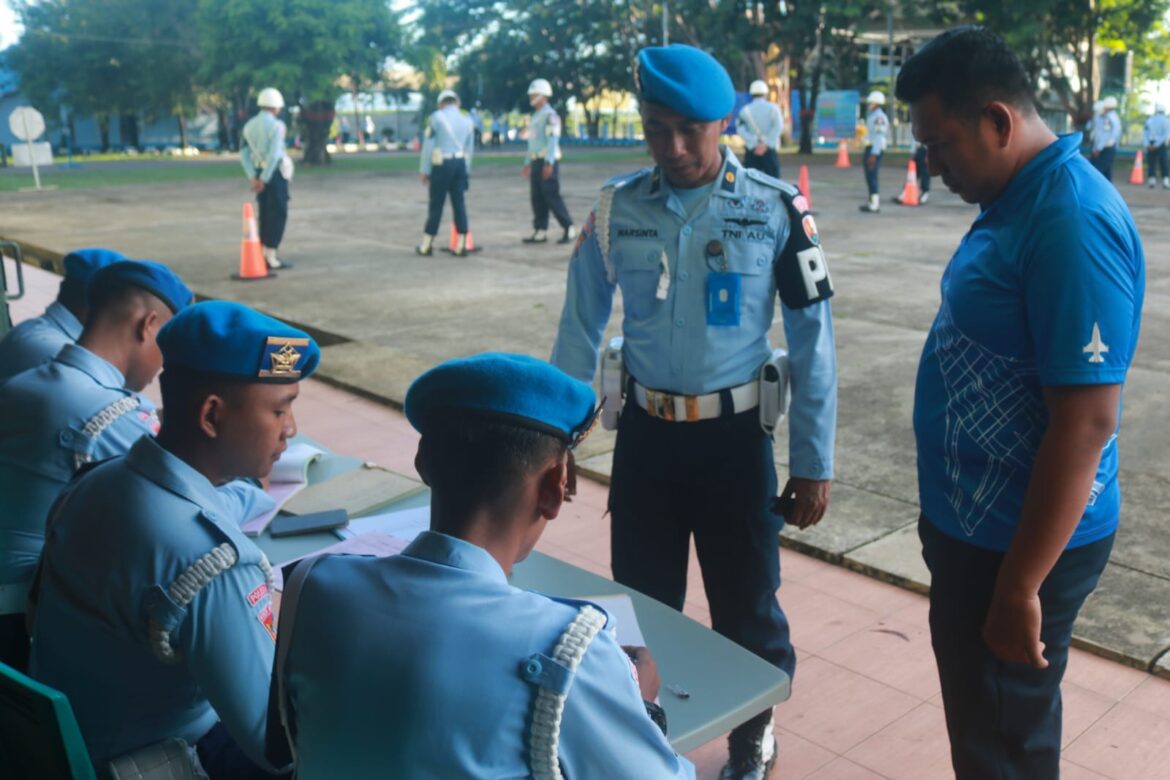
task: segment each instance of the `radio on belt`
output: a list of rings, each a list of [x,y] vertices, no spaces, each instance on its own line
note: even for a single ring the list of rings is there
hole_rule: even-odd
[[[787,353],[784,349],[778,348],[773,351],[769,360],[764,363],[760,370],[759,385],[759,406],[760,424],[765,433],[772,436],[779,422],[784,418],[788,409],[790,396],[789,387],[789,366]]]

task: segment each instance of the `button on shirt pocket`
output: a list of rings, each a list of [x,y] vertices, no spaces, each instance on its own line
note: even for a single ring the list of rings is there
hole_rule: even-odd
[[[661,268],[661,259],[664,247],[661,243],[650,241],[625,241],[616,245],[613,250],[618,283],[621,289],[625,317],[643,321],[653,318],[664,311],[668,311],[666,301],[659,300],[656,296]],[[670,272],[673,278],[675,271],[672,262]]]

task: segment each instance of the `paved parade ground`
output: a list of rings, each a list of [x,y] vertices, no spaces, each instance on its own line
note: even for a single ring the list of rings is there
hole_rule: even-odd
[[[166,183],[0,194],[0,236],[58,253],[81,246],[105,246],[172,265],[200,295],[238,300],[313,329],[324,347],[319,376],[375,398],[398,404],[412,378],[441,360],[484,350],[518,351],[547,358],[562,304],[570,246],[520,244],[531,228],[526,179],[520,178],[520,158],[477,161],[468,198],[472,235],[483,250],[468,258],[414,256],[425,215],[425,191],[412,167],[371,155],[369,168],[347,159],[348,171],[334,175],[299,175],[292,184],[289,224],[281,254],[297,266],[271,280],[243,283],[230,280],[239,256],[241,204],[248,198],[246,179],[209,176]],[[918,512],[911,416],[913,385],[918,356],[938,302],[939,274],[977,212],[937,185],[929,205],[915,210],[891,204],[905,177],[905,156],[887,158],[882,177],[883,211],[878,216],[858,213],[865,187],[855,153],[852,169],[835,170],[831,154],[809,160],[783,154],[784,177],[795,180],[801,162],[810,162],[813,203],[837,292],[834,304],[840,375],[837,471],[828,517],[813,531],[785,531],[786,544],[905,585],[926,585],[915,527]],[[1170,192],[1121,184],[1145,242],[1148,278],[1141,344],[1127,383],[1121,447],[1123,515],[1112,561],[1077,623],[1078,642],[1119,660],[1170,675],[1170,538],[1164,527],[1170,519],[1170,409],[1165,402],[1170,356],[1170,220]],[[576,221],[582,223],[602,181],[649,162],[643,152],[568,148],[562,170],[562,191]],[[611,436],[591,437],[584,465],[604,479]],[[777,454],[783,482],[787,444],[778,439]],[[1120,159],[1117,179],[1125,181],[1131,161]],[[440,228],[441,241],[450,231],[449,209]],[[2,171],[5,180],[28,172]],[[778,323],[773,340],[784,342]]]

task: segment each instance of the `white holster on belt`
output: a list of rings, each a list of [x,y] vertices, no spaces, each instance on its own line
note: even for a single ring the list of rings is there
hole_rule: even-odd
[[[607,347],[602,353],[600,367],[600,378],[602,402],[601,424],[604,429],[612,431],[617,429],[618,421],[622,409],[627,380],[622,353],[623,337],[615,336],[610,341]]]
[[[771,436],[787,412],[790,398],[790,375],[787,351],[779,348],[774,350],[769,360],[764,363],[760,370],[759,385],[759,404],[760,424],[765,433]]]

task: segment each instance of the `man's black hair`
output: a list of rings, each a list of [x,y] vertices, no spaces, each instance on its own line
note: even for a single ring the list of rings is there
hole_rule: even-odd
[[[140,301],[147,302],[150,306],[159,305],[169,308],[166,302],[150,291],[136,284],[123,279],[106,277],[98,279],[97,283],[91,283],[87,291],[88,305],[88,316],[86,324],[107,313],[125,309],[119,316],[133,312],[130,307]]]
[[[1020,60],[1000,36],[983,27],[974,25],[954,28],[939,34],[906,61],[897,77],[895,94],[899,101],[914,103],[931,94],[936,95],[946,112],[968,116],[976,115],[991,101],[1001,101],[1031,113],[1035,113],[1035,93]]]
[[[423,425],[420,467],[434,493],[442,502],[450,518],[466,518],[478,509],[492,505],[506,497],[535,470],[553,459],[559,459],[567,450],[566,443],[546,433],[469,413],[433,414]]]
[[[184,369],[168,368],[159,375],[160,390],[162,399],[164,428],[169,423],[174,427],[182,428],[194,419],[205,399],[212,394],[220,396],[231,402],[238,390],[248,382],[241,378],[194,372]]]
[[[76,278],[64,277],[61,282],[56,300],[74,313],[88,311],[86,284]]]

